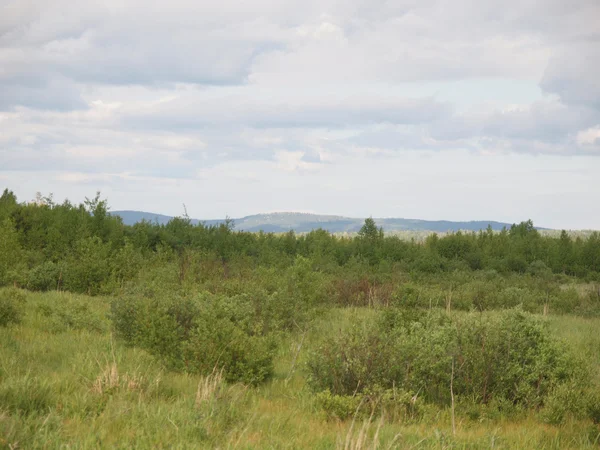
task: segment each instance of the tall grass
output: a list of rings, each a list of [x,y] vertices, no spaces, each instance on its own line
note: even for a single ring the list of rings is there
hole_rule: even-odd
[[[450,409],[429,407],[418,420],[406,420],[387,414],[343,420],[328,418],[318,406],[312,393],[306,386],[306,365],[308,354],[317,349],[323,340],[350,326],[352,316],[371,317],[377,313],[372,308],[332,309],[326,311],[306,329],[293,331],[280,337],[272,381],[255,387],[226,383],[219,369],[207,376],[168,371],[159,359],[138,348],[127,346],[112,336],[108,316],[110,299],[52,292],[29,294],[21,306],[21,322],[0,328],[0,448],[233,448],[252,449],[267,448],[366,449],[407,448],[540,448],[553,449],[598,448],[600,428],[589,420],[569,417],[560,425],[546,424],[534,410],[512,418],[483,413],[476,417],[457,406],[456,435],[452,433]],[[551,329],[592,364],[596,375],[600,370],[598,330],[600,320],[550,315]],[[64,321],[57,315],[47,316],[42,305],[56,305],[62,303]],[[86,304],[88,319],[77,321],[80,305],[69,310],[64,304]]]

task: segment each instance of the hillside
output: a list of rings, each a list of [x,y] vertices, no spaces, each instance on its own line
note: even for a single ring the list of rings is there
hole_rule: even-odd
[[[292,230],[299,232],[306,232],[316,229],[321,228],[333,233],[342,232],[358,232],[364,222],[364,218],[352,218],[340,216],[303,213],[278,213],[260,214],[234,219],[236,230],[251,231],[282,232]],[[484,229],[489,225],[495,230],[500,230],[504,227],[508,228],[512,224],[493,221],[448,221],[444,220],[434,221],[415,219],[393,218],[375,218],[376,223],[387,232],[402,231],[429,231],[442,232],[463,230],[470,231],[478,231]],[[173,217],[160,214],[136,211],[112,211],[113,215],[120,216],[125,224],[131,225],[143,220],[165,224]],[[208,225],[221,224],[223,220],[207,220],[191,219],[193,225],[202,222]]]

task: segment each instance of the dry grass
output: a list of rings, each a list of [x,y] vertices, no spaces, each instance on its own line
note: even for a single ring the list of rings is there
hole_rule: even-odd
[[[109,392],[114,392],[115,390],[122,389],[129,391],[141,391],[147,389],[147,384],[145,379],[140,373],[125,373],[120,376],[117,363],[113,361],[112,363],[107,364],[100,375],[96,379],[93,384],[91,389],[93,393],[100,395]],[[156,382],[157,386],[161,378],[157,378]]]
[[[224,385],[222,370],[214,369],[212,373],[199,381],[195,399],[195,403],[196,407],[200,407],[205,404],[218,397]]]
[[[339,437],[337,443],[337,449],[342,450],[377,450],[381,443],[380,432],[384,424],[384,416],[381,415],[374,430],[373,425],[374,410],[371,414],[368,419],[364,420],[358,429],[355,428],[356,420],[363,405],[362,401],[357,408],[349,428],[343,441]],[[386,448],[391,449],[400,437],[399,432],[391,441]]]
[[[119,376],[117,364],[113,362],[114,363],[109,364],[97,378],[94,383],[92,387],[92,391],[100,395],[110,390],[113,390],[119,387]]]

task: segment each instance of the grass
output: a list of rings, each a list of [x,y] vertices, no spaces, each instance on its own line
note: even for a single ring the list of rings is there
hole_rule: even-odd
[[[354,308],[329,310],[303,335],[302,331],[282,337],[276,362],[274,380],[255,388],[224,383],[220,371],[205,377],[167,371],[158,361],[142,350],[125,346],[112,336],[108,312],[110,299],[54,293],[27,293],[22,322],[0,329],[0,448],[270,448],[361,449],[412,448],[537,448],[541,449],[598,448],[600,429],[590,422],[571,419],[559,426],[544,424],[533,411],[514,418],[504,417],[473,420],[458,414],[456,435],[452,434],[450,410],[431,410],[418,422],[397,423],[382,417],[341,421],[328,419],[315,405],[314,396],[306,386],[305,357],[326,336],[345,328],[354,314],[369,318],[373,310]],[[586,319],[568,316],[550,316],[551,329],[593,365],[595,376],[600,378],[600,319]]]

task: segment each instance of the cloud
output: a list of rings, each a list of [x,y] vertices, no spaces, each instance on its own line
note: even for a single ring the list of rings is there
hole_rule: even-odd
[[[61,101],[61,94],[77,95],[75,85],[88,84],[137,85],[157,86],[179,83],[206,85],[244,84],[251,63],[258,54],[270,51],[282,45],[280,26],[255,16],[241,14],[226,16],[226,1],[217,9],[205,2],[172,1],[160,8],[139,1],[117,2],[85,1],[74,3],[62,0],[42,1],[11,1],[1,9],[0,30],[0,84],[18,86],[18,94],[4,99],[2,108],[12,105],[51,107],[51,99],[58,110],[68,106],[79,107],[79,103]],[[53,90],[54,98],[40,98],[40,89]],[[52,85],[56,79],[70,80],[60,85]]]
[[[560,102],[546,100],[523,105],[508,105],[501,109],[479,109],[456,115],[449,121],[436,123],[431,129],[431,136],[444,142],[458,141],[467,139],[479,141],[477,147],[494,145],[497,149],[502,148],[511,151],[538,153],[576,153],[581,150],[576,137],[581,130],[600,122],[600,112],[584,106],[567,106]]]
[[[583,105],[600,111],[600,32],[597,32],[596,39],[590,42],[578,43],[569,46],[558,53],[551,59],[540,83],[544,90],[558,95],[562,102],[569,105]],[[596,17],[600,19],[600,9]]]
[[[315,210],[310,203],[322,204],[324,189],[341,194],[324,197],[350,212],[369,199],[353,188],[359,179],[389,193],[381,198],[404,205],[418,217],[418,204],[397,200],[395,189],[412,193],[411,185],[388,180],[399,174],[425,190],[420,204],[436,203],[436,192],[444,191],[448,183],[456,185],[455,195],[468,195],[468,189],[489,189],[499,196],[502,175],[480,176],[489,159],[510,159],[515,167],[502,166],[508,177],[521,177],[518,167],[536,168],[530,157],[549,167],[573,157],[591,171],[600,157],[600,33],[597,26],[600,9],[598,0],[518,0],[481,2],[474,0],[347,0],[257,0],[252,2],[172,0],[150,3],[140,0],[6,0],[0,7],[0,177],[20,186],[42,184],[35,190],[66,185],[77,196],[76,187],[94,185],[143,201],[136,192],[152,191],[167,210],[179,189],[222,189],[221,202],[234,208],[238,193],[250,186],[254,196],[243,200],[256,210],[291,209]],[[528,188],[547,196],[552,177],[535,172]],[[281,185],[291,203],[259,204]],[[595,191],[591,182],[578,188],[578,195]],[[167,186],[166,194],[156,194],[154,184]],[[506,194],[518,205],[518,191]],[[445,171],[462,171],[461,176],[443,175]],[[346,202],[341,195],[359,196]]]
[[[159,104],[140,105],[133,109],[125,109],[121,117],[126,126],[146,128],[191,129],[203,127],[242,126],[257,128],[283,128],[306,127],[326,128],[333,127],[349,127],[362,124],[387,122],[392,123],[418,123],[431,121],[448,114],[451,110],[451,106],[430,98],[395,98],[382,95],[369,95],[351,94],[344,96],[299,95],[292,92],[278,92],[275,97],[261,96],[261,91],[250,88],[243,88],[221,96],[207,96],[201,91],[188,92],[184,95]]]
[[[0,111],[5,111],[13,109],[15,105],[45,109],[64,111],[80,109],[87,109],[87,104],[83,99],[78,88],[72,81],[62,78],[51,78],[39,80],[34,80],[26,85],[23,78],[10,80],[6,79],[2,80],[0,74]]]
[[[55,77],[70,80],[76,85],[97,84],[161,86],[180,83],[200,85],[239,85],[246,84],[294,86],[343,80],[349,82],[444,80],[479,76],[540,78],[549,59],[565,39],[580,39],[594,34],[594,15],[598,18],[598,5],[593,0],[572,2],[567,9],[559,0],[511,2],[508,8],[503,2],[446,1],[398,2],[352,0],[348,2],[291,0],[283,3],[272,0],[262,0],[242,5],[232,0],[216,2],[194,2],[190,0],[173,0],[150,5],[140,0],[112,1],[88,0],[75,3],[65,0],[11,0],[2,7],[0,25],[0,81],[34,78],[39,85],[48,85]],[[66,91],[66,84],[54,90]]]

